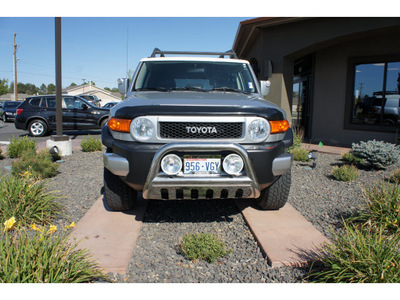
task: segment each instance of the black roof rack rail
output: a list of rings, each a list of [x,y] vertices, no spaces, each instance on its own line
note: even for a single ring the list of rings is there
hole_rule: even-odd
[[[219,55],[219,58],[225,58],[223,57],[228,56],[232,59],[238,59],[237,55],[236,54],[233,50],[231,50],[224,52],[200,52],[180,51],[163,51],[157,48],[156,47],[150,57],[156,57],[156,55],[160,55],[160,57],[165,57],[166,54],[189,55]]]

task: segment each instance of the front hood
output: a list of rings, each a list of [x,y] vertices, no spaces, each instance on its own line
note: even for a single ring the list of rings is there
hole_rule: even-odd
[[[251,115],[257,115],[272,120],[280,120],[284,119],[284,111],[277,106],[261,98],[257,95],[248,95],[239,93],[227,92],[198,92],[176,91],[170,92],[143,92],[137,93],[131,98],[121,102],[110,110],[112,116],[119,118],[131,119],[138,116],[149,115]]]

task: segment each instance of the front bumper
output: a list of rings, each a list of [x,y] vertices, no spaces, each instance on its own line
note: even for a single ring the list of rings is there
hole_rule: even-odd
[[[139,191],[143,191],[143,198],[148,199],[199,199],[222,198],[256,198],[260,195],[260,191],[273,183],[277,178],[290,170],[293,159],[292,154],[285,153],[285,144],[281,142],[271,144],[251,145],[243,145],[224,143],[177,143],[160,145],[126,142],[107,139],[107,125],[103,129],[103,142],[109,150],[103,157],[104,166],[113,173],[119,176],[129,185]],[[167,153],[174,153],[180,155],[190,153],[212,154],[221,153],[236,153],[242,157],[245,167],[243,172],[238,176],[224,174],[213,176],[169,176],[160,171],[160,162]]]

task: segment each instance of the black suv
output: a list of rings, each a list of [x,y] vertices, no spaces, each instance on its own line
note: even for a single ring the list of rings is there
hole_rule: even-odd
[[[16,111],[17,107],[23,102],[13,101],[6,101],[0,104],[0,118],[4,121],[2,122],[6,122],[10,120],[14,120],[15,119]]]
[[[42,95],[27,98],[18,108],[15,123],[15,128],[29,131],[30,135],[36,137],[43,136],[56,129],[56,95]],[[101,129],[107,122],[109,114],[109,110],[96,107],[78,96],[62,95],[62,112],[63,128],[72,130]]]

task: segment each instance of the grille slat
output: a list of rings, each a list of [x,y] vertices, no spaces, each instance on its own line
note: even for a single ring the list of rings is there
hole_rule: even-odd
[[[160,130],[160,137],[166,139],[238,139],[242,137],[243,133],[243,123],[239,122],[231,123],[220,123],[176,122],[159,122]]]

